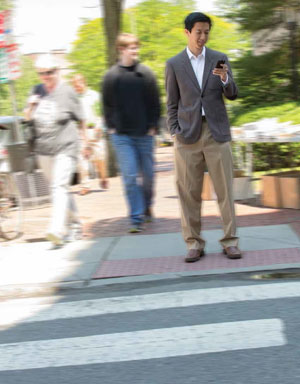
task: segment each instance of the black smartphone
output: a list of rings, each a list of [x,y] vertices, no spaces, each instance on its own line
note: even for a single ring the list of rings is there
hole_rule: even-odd
[[[220,64],[225,64],[225,60],[218,60],[218,61],[215,68],[222,68],[222,65]]]

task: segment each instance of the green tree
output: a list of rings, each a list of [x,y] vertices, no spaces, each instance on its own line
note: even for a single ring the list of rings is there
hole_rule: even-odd
[[[0,11],[8,9],[11,9],[12,7],[12,1],[8,0],[0,0]]]
[[[292,11],[296,13],[300,11],[300,5],[299,0],[266,0],[262,1],[260,0],[219,0],[218,4],[221,11],[229,20],[233,20],[239,24],[243,30],[254,32],[264,29],[268,29],[272,30],[285,22],[286,14],[288,11]]]
[[[141,42],[140,58],[142,62],[149,66],[157,76],[163,103],[165,105],[164,73],[166,60],[175,55],[185,48],[187,40],[184,31],[184,17],[195,8],[194,2],[185,0],[146,0],[123,12],[122,31],[136,34]],[[87,79],[88,85],[95,90],[99,90],[99,84],[106,70],[107,55],[104,29],[102,21],[98,19],[86,22],[79,30],[77,37],[72,46],[72,50],[68,58],[73,65],[74,71],[82,73]],[[219,17],[212,16],[213,26],[208,47],[227,53],[231,59],[236,59],[237,54],[249,49],[247,34],[239,32],[236,25],[228,22]]]
[[[300,65],[298,52],[300,44],[300,26],[295,22],[288,22],[288,18],[292,16],[296,19],[296,15],[300,15],[300,4],[299,0],[263,0],[223,0],[218,3],[226,18],[237,23],[239,26],[240,30],[251,33],[254,44],[252,51],[242,58],[237,64],[239,85],[243,95],[249,94],[249,97],[243,98],[243,103],[248,106],[254,106],[254,100],[256,96],[256,103],[260,103],[264,98],[266,103],[274,103],[283,101],[290,98],[299,99],[298,84],[298,74]],[[264,45],[268,52],[258,55],[255,46],[257,44]],[[260,93],[257,95],[257,89]]]
[[[99,19],[94,19],[82,25],[79,29],[77,35],[77,39],[73,42],[71,51],[67,58],[71,63],[71,67],[75,72],[82,73],[86,78],[88,86],[99,92],[99,82],[107,68],[106,57],[107,57],[106,48],[106,44],[103,26]]]
[[[15,81],[15,85],[16,101],[17,105],[18,113],[21,114],[23,110],[29,93],[32,87],[39,82],[38,77],[34,68],[32,60],[30,58],[23,56],[21,59],[21,77]],[[13,111],[9,89],[9,84],[0,84],[0,115],[12,115]]]
[[[21,57],[21,72],[22,74],[20,78],[15,81],[16,94],[18,111],[22,111],[23,110],[30,91],[34,85],[40,82],[40,80],[36,72],[32,59],[25,56]]]
[[[291,93],[288,75],[288,64],[286,60],[287,50],[287,46],[282,46],[281,48],[260,56],[255,56],[251,50],[247,52],[233,64],[239,88],[239,97],[241,109],[246,111],[250,108],[256,108],[259,106],[271,105],[279,103],[288,102],[291,97]]]
[[[235,63],[235,70],[240,91],[240,105],[235,104],[231,115],[234,124],[240,125],[247,122],[259,120],[268,117],[276,117],[283,121],[291,121],[295,124],[299,123],[297,112],[300,107],[299,103],[291,103],[290,99],[299,97],[297,89],[298,75],[297,58],[300,41],[300,30],[296,23],[287,23],[289,14],[295,15],[300,13],[300,0],[219,0],[219,6],[223,15],[229,20],[238,24],[240,30],[251,34],[255,46],[238,59]],[[300,144],[264,143],[257,143],[253,146],[254,156],[254,170],[266,170],[287,167],[300,166]],[[267,49],[265,53],[257,55],[257,43]],[[278,39],[274,32],[279,30]]]
[[[156,73],[163,98],[165,97],[164,82],[164,78],[165,64],[166,60],[175,55],[185,48],[187,40],[184,31],[184,19],[188,13],[192,11],[195,7],[194,2],[181,1],[173,2],[175,1],[152,0],[146,0],[131,10],[125,11],[124,16],[123,29],[127,32],[136,32],[139,37],[142,44],[140,54],[142,62],[149,66]],[[208,47],[227,53],[231,59],[234,59],[236,49],[240,51],[247,48],[247,43],[244,38],[244,34],[239,34],[235,25],[229,23],[218,17],[211,16],[213,24]],[[135,31],[131,29],[134,24]]]
[[[104,25],[106,40],[107,62],[108,67],[113,65],[117,60],[117,53],[115,47],[115,42],[118,35],[120,31],[121,23],[121,16],[124,0],[100,0],[103,6],[104,12],[103,25]],[[111,177],[117,175],[117,163],[116,156],[109,138],[107,134],[108,152],[108,163],[109,173]]]
[[[165,63],[167,59],[181,51],[186,45],[186,37],[183,30],[184,28],[183,22],[185,16],[195,8],[193,2],[184,0],[171,1],[163,0],[147,0],[140,3],[134,7],[126,10],[123,14],[122,31],[126,32],[135,33],[139,38],[141,42],[141,50],[140,54],[141,60],[153,70],[157,76],[161,90],[161,94],[164,95],[164,73]],[[88,22],[79,29],[77,37],[73,44],[69,59],[73,65],[73,69],[84,74],[88,81],[88,85],[97,90],[101,79],[106,69],[106,56],[104,30],[101,22],[97,19]],[[213,29],[211,34],[211,38],[208,45],[214,49],[220,50],[226,53],[232,58],[234,58],[236,50],[241,51],[247,49],[248,44],[245,38],[245,34],[241,34],[235,25],[229,23],[218,17],[212,16],[213,22]]]
[[[108,66],[112,65],[116,62],[117,56],[115,48],[115,44],[116,38],[120,31],[121,25],[121,16],[124,0],[100,0],[100,5],[102,4],[104,12],[103,24],[104,26],[106,39],[107,55],[108,60],[107,61]]]

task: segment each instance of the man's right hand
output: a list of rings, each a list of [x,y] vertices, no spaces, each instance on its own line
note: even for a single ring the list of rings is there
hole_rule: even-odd
[[[147,135],[148,134],[150,136],[155,136],[157,131],[155,127],[151,127],[148,131]]]
[[[27,107],[24,109],[23,114],[24,112],[24,117],[26,121],[30,121],[32,118],[32,114],[35,108],[38,104],[40,100],[40,96],[35,94],[34,94],[30,96],[29,97],[27,100]]]
[[[31,95],[28,99],[28,104],[31,106],[33,106],[39,103],[40,99],[40,96],[35,94]]]

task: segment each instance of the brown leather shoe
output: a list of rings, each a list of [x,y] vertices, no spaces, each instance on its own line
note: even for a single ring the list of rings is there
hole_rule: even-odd
[[[192,249],[190,250],[189,250],[186,257],[185,258],[185,262],[189,263],[190,262],[195,262],[199,260],[205,253],[203,249],[200,250],[196,249]]]
[[[108,189],[109,187],[108,180],[106,179],[102,180],[100,182],[100,187],[103,189]]]
[[[224,247],[223,249],[223,253],[228,257],[226,258],[233,259],[238,259],[242,258],[242,254],[238,247],[236,246],[230,246],[228,247]]]

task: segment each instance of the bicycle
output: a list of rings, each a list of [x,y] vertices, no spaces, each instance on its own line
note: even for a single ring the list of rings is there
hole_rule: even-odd
[[[0,236],[6,240],[12,240],[18,237],[21,233],[22,214],[21,203],[20,197],[15,183],[13,177],[11,173],[0,173]]]
[[[6,240],[12,240],[17,238],[21,234],[22,214],[21,203],[17,188],[11,173],[2,173],[0,176],[0,236]]]
[[[30,158],[28,148],[28,143],[24,135],[25,129],[24,121],[21,117],[7,116],[0,116],[0,238],[7,240],[13,240],[21,235],[22,219],[22,214],[23,208],[22,203],[21,192],[16,182],[16,175],[21,172],[27,169],[28,158]]]

